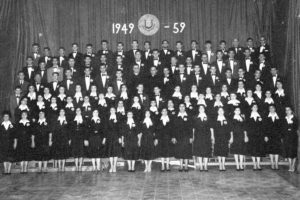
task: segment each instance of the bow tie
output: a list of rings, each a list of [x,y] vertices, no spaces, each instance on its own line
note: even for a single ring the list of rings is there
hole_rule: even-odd
[[[122,81],[122,79],[117,79],[117,81]]]
[[[246,60],[250,60],[250,58],[246,58]]]
[[[228,60],[232,61],[235,59],[231,58]]]
[[[18,95],[16,95],[16,98],[20,98],[20,96]]]
[[[107,74],[102,74],[102,76],[107,76]]]
[[[85,76],[86,78],[90,78],[90,76]]]

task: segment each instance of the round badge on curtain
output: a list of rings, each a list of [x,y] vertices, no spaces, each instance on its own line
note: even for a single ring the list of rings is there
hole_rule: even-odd
[[[141,33],[147,36],[151,36],[158,32],[160,25],[159,21],[157,17],[151,14],[145,14],[139,19],[138,23],[138,27]]]

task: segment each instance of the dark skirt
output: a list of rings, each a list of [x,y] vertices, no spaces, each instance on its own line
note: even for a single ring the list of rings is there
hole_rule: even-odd
[[[297,133],[286,133],[283,139],[283,156],[286,158],[297,158],[298,146],[298,138]]]
[[[146,135],[145,137],[143,134],[141,141],[141,145],[140,158],[146,160],[151,160],[155,158],[155,150],[154,141],[153,137],[149,136]]]
[[[177,141],[177,143],[175,145],[176,150],[175,154],[175,158],[180,159],[188,159],[192,158],[192,145],[189,140],[191,138],[182,138],[182,140],[181,141]]]
[[[89,138],[88,155],[89,158],[102,158],[106,157],[106,145],[105,145],[102,144],[103,140],[104,139],[100,136],[95,135],[97,136],[92,136]]]

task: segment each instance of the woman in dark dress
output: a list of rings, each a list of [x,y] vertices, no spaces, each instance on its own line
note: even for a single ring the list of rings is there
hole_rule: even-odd
[[[4,112],[3,115],[3,122],[1,123],[0,130],[0,162],[3,162],[4,168],[4,174],[11,174],[11,170],[12,162],[14,161],[13,157],[13,153],[17,140],[16,142],[15,135],[15,128],[11,121],[10,120],[10,116],[9,112]]]
[[[57,100],[58,108],[64,108],[66,104],[66,99],[67,95],[65,93],[65,88],[62,86],[60,86],[59,89],[59,94],[57,96]]]
[[[127,118],[126,113],[126,106],[125,108],[123,100],[119,100],[117,104],[116,112],[117,116],[117,118],[121,121],[119,122],[124,122],[126,119]]]
[[[97,86],[93,84],[92,86],[91,84],[91,90],[89,94],[89,96],[90,102],[93,108],[95,108],[97,105],[99,97],[98,98]]]
[[[56,120],[58,116],[59,108],[57,102],[57,97],[53,96],[52,98],[51,96],[51,102],[49,108],[47,110],[47,120],[51,126],[53,125]]]
[[[205,170],[203,171],[208,171],[207,167],[208,163],[208,157],[209,159],[212,155],[212,144],[214,141],[213,129],[211,128],[211,124],[210,119],[206,113],[205,110],[205,106],[200,104],[199,109],[199,113],[195,118],[194,116],[193,125],[193,139],[194,137],[193,146],[193,155],[198,158],[199,165],[200,167],[200,171]]]
[[[113,106],[111,109],[110,107],[110,112],[108,116],[108,118],[106,122],[107,140],[108,148],[107,153],[109,158],[110,164],[110,168],[109,172],[114,172],[115,174],[117,167],[117,161],[119,156],[120,158],[121,154],[121,138],[119,130],[119,127],[122,122],[118,117],[116,111],[116,110]]]
[[[97,108],[98,108],[100,118],[105,118],[109,110],[109,108],[107,102],[103,93],[100,93],[98,97],[99,97]]]
[[[50,127],[45,117],[45,113],[43,110],[39,112],[39,117],[37,121],[33,126],[34,138],[35,147],[34,152],[35,156],[34,157],[37,162],[38,160],[38,173],[47,172],[47,168],[48,162],[51,158],[50,149],[52,145],[52,134],[50,130]],[[43,171],[42,168],[42,163],[43,165]]]
[[[107,104],[109,108],[111,107],[115,107],[116,105],[116,96],[113,92],[113,88],[112,86],[108,86],[107,91],[105,95],[105,97]]]
[[[127,110],[129,108],[130,104],[130,97],[128,92],[127,87],[126,85],[121,85],[121,91],[119,95],[118,94],[118,99],[123,101],[124,102],[124,106],[126,109]]]
[[[230,147],[230,153],[235,155],[234,156],[236,164],[236,170],[239,171],[243,171],[244,169],[244,163],[246,152],[246,143],[249,141],[246,130],[245,118],[244,117],[241,113],[241,109],[238,107],[234,109],[234,113],[232,121],[231,131],[232,139],[233,139],[232,143]]]
[[[100,119],[98,110],[94,110],[92,114],[92,117],[89,123],[89,134],[88,138],[89,144],[89,156],[92,160],[93,171],[100,171],[101,169],[101,158],[107,157],[106,156],[106,138],[105,123],[103,119]]]
[[[140,103],[139,97],[138,96],[134,96],[133,98],[133,102],[131,106],[131,111],[133,112],[134,118],[135,120],[140,121],[142,120],[143,116],[143,109],[144,109]]]
[[[228,155],[229,151],[229,143],[232,143],[232,138],[230,133],[231,131],[230,121],[225,116],[224,110],[221,106],[218,110],[218,114],[213,126],[215,143],[214,146],[214,156],[218,157],[219,166],[219,170],[221,171],[225,171],[225,160]]]
[[[84,100],[81,106],[80,106],[82,111],[82,115],[86,121],[89,121],[91,119],[93,111],[94,110],[91,103],[90,104],[90,99],[88,95],[85,95],[84,98]]]
[[[188,159],[192,158],[192,144],[193,136],[191,119],[188,115],[185,109],[185,104],[181,103],[180,105],[179,103],[179,112],[177,116],[174,120],[174,134],[172,140],[172,141],[175,145],[176,150],[175,157],[180,160],[180,167],[179,171],[182,172],[183,170],[187,172],[188,170]],[[184,164],[184,169],[183,166],[183,162]]]
[[[274,99],[276,107],[277,112],[279,116],[279,117],[284,118],[286,113],[285,112],[285,106],[287,106],[289,102],[289,100],[288,95],[283,87],[283,82],[279,80],[277,80],[276,84],[276,88],[277,88],[275,92],[274,93]]]
[[[137,120],[134,120],[133,112],[132,111],[128,111],[127,115],[127,119],[123,124],[121,128],[122,141],[122,145],[124,148],[125,154],[123,159],[127,160],[128,166],[128,171],[130,172],[134,172],[135,170],[135,161],[138,159],[139,155],[139,149],[141,142],[141,130]]]
[[[298,137],[297,133],[298,127],[298,119],[295,117],[291,107],[288,106],[285,108],[286,116],[283,121],[282,128],[283,139],[284,155],[285,158],[288,158],[289,164],[289,172],[294,172],[295,170],[295,164],[297,156],[298,144]]]
[[[81,109],[80,108],[76,108],[76,114],[74,119],[71,123],[70,125],[71,131],[71,154],[74,159],[75,159],[75,171],[82,171],[82,165],[84,154],[84,148],[88,146],[88,144],[87,129],[86,122],[83,117],[81,113]]]
[[[28,119],[28,112],[26,111],[22,111],[21,114],[21,119],[18,123],[16,129],[17,146],[16,149],[16,161],[20,161],[21,169],[21,173],[27,173],[28,171],[28,163],[32,158],[32,150],[35,146],[34,141],[34,136],[32,133],[32,125],[30,121]]]
[[[155,131],[156,125],[153,119],[151,119],[151,114],[149,110],[146,110],[145,113],[145,117],[141,126],[141,130],[142,134],[141,139],[141,147],[140,158],[144,160],[145,162],[145,168],[144,172],[151,172],[151,169],[152,161],[155,157],[155,147],[157,144],[157,140],[155,140]]]
[[[168,113],[167,109],[163,108],[161,112],[161,117],[157,124],[156,128],[157,128],[156,132],[156,136],[158,148],[158,157],[161,157],[161,171],[165,171],[165,169],[170,172],[170,156],[171,158],[173,156],[172,151],[172,143],[171,143],[173,127],[172,129],[172,119]]]
[[[73,103],[73,100],[71,96],[67,96],[67,102],[64,108],[65,114],[65,115],[67,122],[69,122],[73,120],[75,116],[75,107]]]
[[[258,111],[258,106],[257,104],[253,104],[250,115],[247,121],[247,132],[249,140],[248,145],[248,154],[252,157],[253,163],[253,170],[260,170],[262,169],[260,165],[261,157],[265,157],[264,150],[264,144],[265,144],[264,140],[263,123],[263,119],[261,115]]]
[[[23,97],[20,102],[20,105],[16,108],[15,109],[15,121],[18,122],[21,118],[21,113],[23,112],[27,112],[27,118],[30,119],[30,114],[32,111],[28,106],[27,104],[28,100],[26,97]]]
[[[69,128],[70,128],[69,124],[67,120],[66,113],[65,109],[60,109],[58,118],[57,119],[53,125],[52,130],[53,128],[52,132],[53,136],[52,135],[53,141],[53,159],[57,162],[58,166],[58,172],[64,172],[65,170],[65,162],[66,160],[69,156],[69,145],[71,141],[70,138],[70,132]]]
[[[276,111],[276,109],[274,105],[270,105],[269,108],[269,113],[264,121],[265,134],[265,140],[267,143],[267,152],[270,156],[271,164],[271,168],[274,170],[278,170],[278,162],[279,156],[282,152],[282,141],[281,143],[282,135],[282,119],[280,119]]]

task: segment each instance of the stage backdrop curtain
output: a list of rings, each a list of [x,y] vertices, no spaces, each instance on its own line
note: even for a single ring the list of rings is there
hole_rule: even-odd
[[[2,8],[4,4],[12,5],[13,9],[5,15],[10,15],[14,31],[11,35],[14,47],[12,51],[13,58],[10,63],[9,74],[5,76],[6,80],[1,73],[1,84],[6,85],[1,89],[7,94],[13,89],[12,84],[17,73],[24,65],[26,57],[30,52],[32,43],[36,42],[40,43],[42,48],[46,46],[50,47],[53,55],[57,55],[57,50],[59,46],[64,46],[69,53],[71,47],[71,43],[75,42],[79,43],[81,51],[84,51],[85,44],[93,43],[95,51],[99,49],[101,40],[105,39],[109,41],[110,48],[114,50],[118,41],[124,42],[126,50],[130,48],[130,43],[133,39],[137,39],[142,47],[142,41],[148,40],[151,41],[153,47],[159,48],[161,40],[165,39],[169,40],[172,49],[177,40],[183,41],[186,49],[189,49],[191,40],[196,39],[200,44],[201,50],[205,40],[211,40],[215,49],[219,40],[224,39],[231,45],[231,40],[235,37],[239,38],[243,44],[247,37],[252,37],[256,40],[260,35],[264,35],[271,41],[271,24],[273,12],[273,6],[271,1],[257,0],[173,0],[55,0],[5,0],[0,2]],[[142,15],[150,13],[156,15],[160,22],[160,30],[153,36],[145,36],[140,33],[137,24],[139,19]],[[135,27],[131,34],[112,34],[112,23],[134,23]],[[186,27],[182,33],[174,34],[172,29],[175,22],[186,22]],[[166,25],[170,25],[170,30],[162,27]]]

